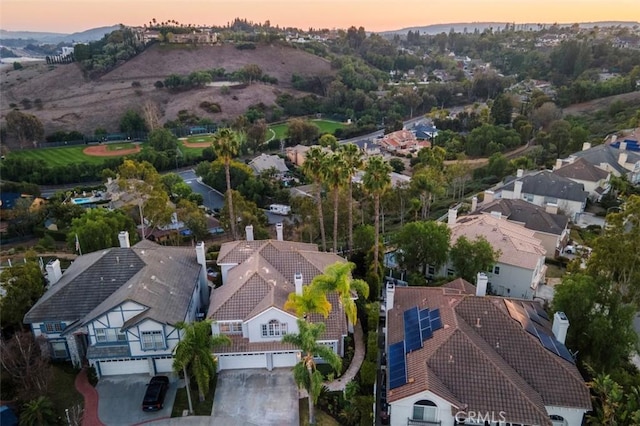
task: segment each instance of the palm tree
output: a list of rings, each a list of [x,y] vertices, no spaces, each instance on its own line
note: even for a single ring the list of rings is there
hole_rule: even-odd
[[[352,179],[355,174],[363,165],[362,153],[357,145],[349,143],[340,146],[339,150],[346,164],[349,175],[348,178],[348,203],[349,201],[348,210],[348,219],[349,239],[348,244],[349,250],[353,250],[353,184]]]
[[[237,241],[236,224],[237,226],[231,193],[230,164],[232,158],[237,155],[242,141],[242,135],[229,128],[224,128],[217,131],[213,136],[212,146],[216,155],[224,161],[226,182],[227,188],[226,194],[228,198],[231,231],[233,239]]]
[[[20,416],[20,426],[37,426],[51,424],[56,424],[57,420],[52,401],[47,396],[40,396],[24,404],[23,410]]]
[[[328,154],[319,147],[316,146],[309,149],[309,150],[306,154],[302,169],[303,173],[312,179],[316,187],[316,201],[318,212],[322,244],[323,251],[326,251],[326,239],[322,206],[321,185],[323,175],[322,172],[323,165]]]
[[[380,278],[379,253],[379,237],[380,223],[379,219],[380,211],[380,199],[382,194],[390,187],[391,183],[389,174],[392,170],[391,166],[380,156],[374,156],[369,159],[365,167],[365,172],[363,180],[365,190],[374,197],[374,209],[375,215],[374,226],[375,230],[374,249],[374,256],[373,265],[376,276]]]
[[[211,320],[205,320],[191,323],[179,322],[176,326],[177,329],[182,331],[180,340],[174,349],[174,355],[173,368],[175,372],[183,371],[185,377],[190,413],[193,412],[187,368],[190,367],[198,385],[199,400],[203,402],[208,391],[210,382],[216,371],[216,362],[213,356],[212,351],[215,346],[232,343],[227,335],[217,335],[213,336],[211,333]]]
[[[306,389],[308,394],[309,414],[309,425],[315,425],[315,413],[314,408],[323,386],[323,377],[316,367],[315,357],[320,357],[330,365],[335,372],[340,372],[342,363],[340,357],[329,347],[318,343],[318,339],[322,336],[325,330],[325,323],[309,323],[303,320],[297,319],[299,334],[287,334],[283,336],[282,342],[291,344],[297,347],[301,350],[301,358],[299,363],[294,366],[294,378],[299,387]]]
[[[336,262],[325,269],[324,273],[316,276],[313,280],[311,286],[321,289],[325,292],[334,291],[338,293],[340,301],[350,323],[355,325],[357,321],[357,308],[352,295],[352,290],[354,290],[360,295],[366,298],[369,296],[369,287],[367,283],[362,280],[352,278],[352,272],[356,265],[351,262]]]
[[[349,178],[349,172],[347,163],[339,153],[332,153],[331,155],[327,155],[321,170],[324,181],[332,191],[334,208],[333,229],[333,253],[337,252],[338,230],[339,189],[344,186],[344,185]]]
[[[298,318],[302,318],[307,319],[307,315],[313,313],[318,313],[327,318],[332,308],[330,302],[328,301],[324,292],[320,291],[315,287],[311,285],[304,286],[302,296],[294,292],[289,294],[288,299],[285,303],[284,309],[291,312],[295,312]]]

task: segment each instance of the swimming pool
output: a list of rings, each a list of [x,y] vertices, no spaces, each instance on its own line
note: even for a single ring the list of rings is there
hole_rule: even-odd
[[[86,197],[84,198],[79,198],[71,199],[72,203],[79,205],[82,204],[88,204],[94,201],[92,197]]]

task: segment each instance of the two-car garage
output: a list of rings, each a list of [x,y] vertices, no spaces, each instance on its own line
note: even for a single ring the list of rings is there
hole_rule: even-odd
[[[288,367],[293,367],[297,362],[297,352],[293,351],[286,352],[271,352],[249,353],[217,354],[219,370],[243,369],[263,369],[272,370],[273,368]]]
[[[147,374],[154,375],[160,373],[167,373],[172,371],[173,358],[169,356],[157,358],[130,358],[97,360],[92,363],[95,367],[99,376],[125,375],[128,374]]]

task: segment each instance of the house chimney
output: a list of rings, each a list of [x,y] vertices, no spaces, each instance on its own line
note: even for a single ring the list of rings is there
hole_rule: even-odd
[[[478,199],[477,196],[473,196],[475,197],[472,197],[471,211],[474,212],[477,208]]]
[[[482,297],[486,295],[487,286],[488,282],[488,278],[486,274],[482,272],[477,273],[476,282],[476,296]]]
[[[522,195],[522,191],[523,183],[521,180],[517,180],[519,181],[514,182],[514,199],[521,199]]]
[[[198,264],[199,264],[206,268],[206,251],[205,247],[204,242],[201,241],[197,243],[196,248],[196,256]]]
[[[120,231],[118,235],[119,243],[121,248],[130,248],[130,244],[129,235],[128,231]]]
[[[517,175],[515,175],[519,178],[521,178],[523,176],[524,172],[524,170],[522,169],[517,169]]]
[[[448,212],[448,225],[451,226],[455,225],[455,224],[457,220],[457,210],[455,209],[449,209]]]
[[[582,146],[582,151],[585,151],[591,149],[591,143],[587,142],[584,142]]]
[[[495,194],[493,191],[489,190],[485,190],[484,192],[484,196],[483,203],[489,203],[495,200],[494,199]]]
[[[553,170],[556,170],[560,169],[563,165],[563,160],[561,159],[557,159],[555,164]]]
[[[389,281],[386,286],[386,303],[385,307],[386,311],[387,312],[392,309],[393,309],[394,305],[395,286],[393,282]]]
[[[545,211],[550,214],[558,214],[558,205],[553,203],[547,203],[545,206]]]
[[[245,227],[246,236],[246,240],[248,241],[252,241],[254,240],[253,227],[252,225],[249,225]]]
[[[552,331],[555,337],[560,343],[564,344],[565,342],[568,329],[569,325],[569,321],[564,312],[555,312],[552,327]]]
[[[502,213],[498,211],[491,211],[490,215],[495,218],[500,219],[502,219]]]
[[[276,230],[277,240],[279,241],[283,241],[283,224],[284,223],[280,222],[276,224]]]
[[[302,296],[303,292],[303,277],[301,273],[295,273],[294,277],[295,291],[297,295]]]
[[[52,285],[58,282],[62,276],[62,273],[59,259],[55,259],[48,262],[46,266],[47,275],[48,275],[49,284]]]
[[[620,142],[619,146],[619,150],[624,151],[628,150],[627,149],[627,142]]]
[[[618,164],[624,167],[626,166],[628,154],[625,152],[621,152],[620,154],[619,152],[618,163]]]

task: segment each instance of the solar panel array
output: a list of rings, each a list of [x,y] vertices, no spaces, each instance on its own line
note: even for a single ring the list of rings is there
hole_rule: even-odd
[[[399,342],[389,346],[388,364],[389,366],[389,388],[392,389],[399,387],[407,383],[406,361],[405,354],[404,341]]]
[[[391,389],[407,384],[406,361],[406,354],[423,347],[423,342],[429,339],[433,336],[433,332],[443,327],[439,309],[431,310],[427,308],[420,310],[416,307],[406,310],[403,314],[404,324],[404,340],[389,346],[389,353],[388,357],[390,381],[389,385]]]
[[[541,344],[548,350],[553,353],[574,364],[575,360],[565,345],[558,341],[553,334],[549,334],[544,326],[543,318],[548,321],[548,316],[540,306],[536,303],[513,301],[504,299],[505,304],[511,317],[520,323],[527,332],[540,340]]]

